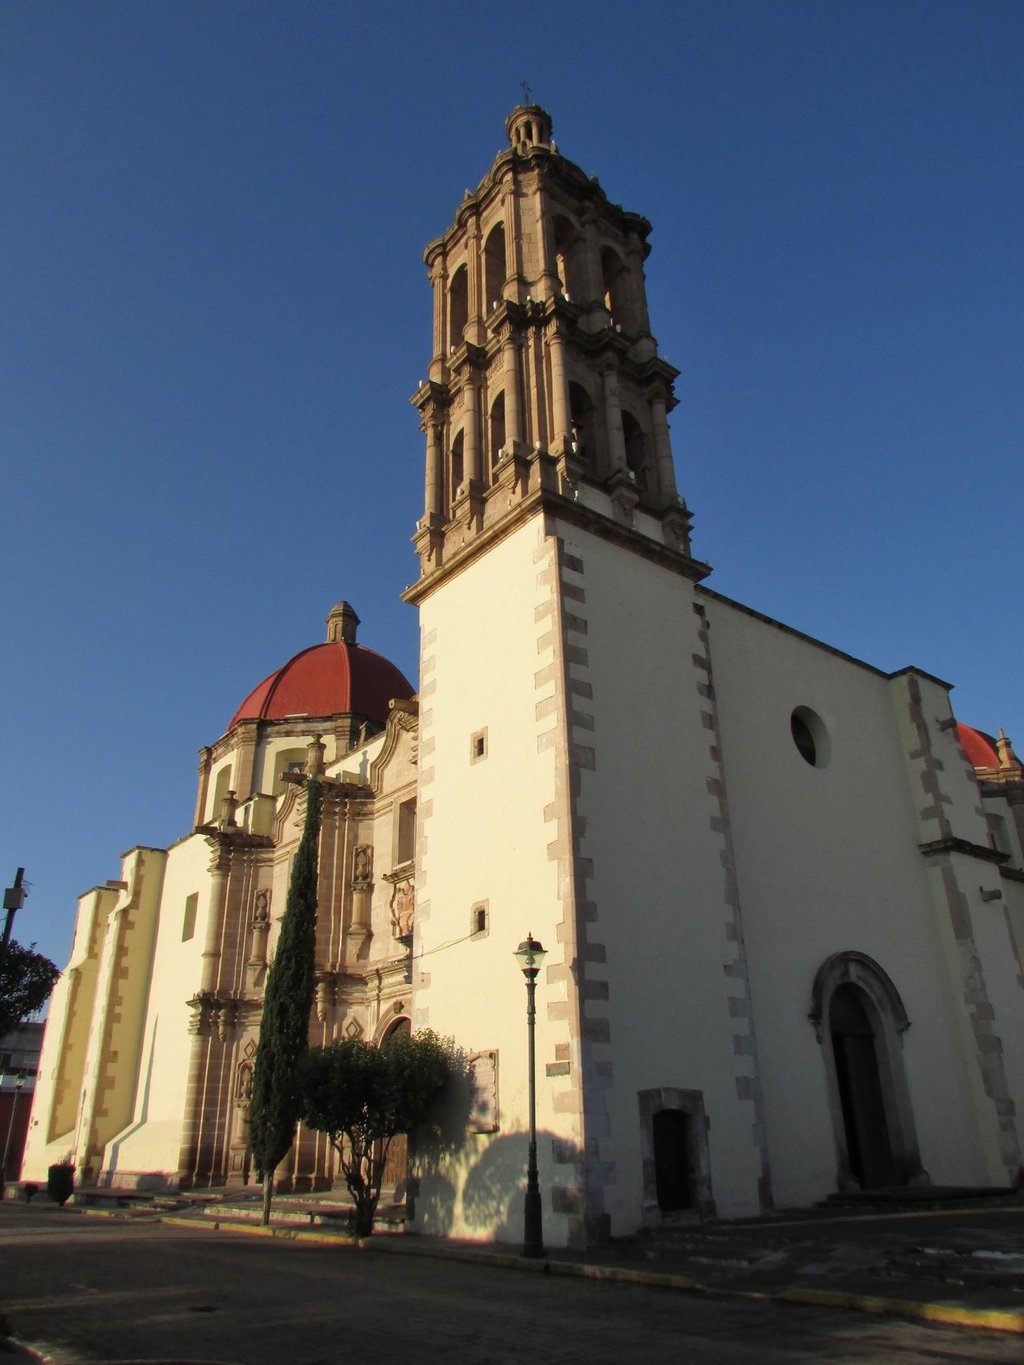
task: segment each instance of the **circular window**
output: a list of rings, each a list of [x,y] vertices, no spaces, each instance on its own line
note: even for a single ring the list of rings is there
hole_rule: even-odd
[[[828,733],[823,722],[816,712],[807,707],[796,707],[791,716],[791,732],[794,743],[801,756],[810,766],[821,768],[828,766],[830,754],[830,745]]]

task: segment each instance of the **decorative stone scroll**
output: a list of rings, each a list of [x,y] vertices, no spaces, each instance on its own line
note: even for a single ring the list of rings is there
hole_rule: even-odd
[[[373,873],[373,848],[371,844],[356,845],[354,850],[353,871],[353,888],[364,888],[372,881]]]

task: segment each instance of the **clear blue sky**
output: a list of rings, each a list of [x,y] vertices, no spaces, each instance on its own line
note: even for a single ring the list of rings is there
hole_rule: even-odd
[[[5,0],[0,7],[0,291],[0,391],[4,572],[0,599],[7,761],[0,808],[0,883],[24,863],[33,890],[16,932],[65,962],[77,893],[119,872],[119,853],[137,843],[163,846],[189,831],[198,747],[217,739],[242,695],[294,652],[320,639],[329,605],[348,596],[364,619],[360,638],[415,676],[416,617],[398,595],[416,573],[409,538],[421,506],[422,440],[409,399],[430,358],[430,296],[420,254],[493,161],[523,79],[553,115],[559,148],[655,225],[648,271],[652,324],[664,354],[682,370],[672,428],[681,486],[695,512],[695,550],[715,565],[711,586],[888,670],[914,664],[953,681],[960,718],[1024,741],[1020,599],[1024,273],[1024,5],[1017,0],[689,0],[643,4],[371,3],[235,0]]]

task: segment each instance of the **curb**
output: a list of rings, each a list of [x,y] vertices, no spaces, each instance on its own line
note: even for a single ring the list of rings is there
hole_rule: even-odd
[[[954,1304],[816,1289],[745,1290],[707,1285],[682,1274],[572,1261],[524,1259],[516,1253],[483,1251],[457,1246],[415,1246],[404,1238],[358,1238],[340,1233],[320,1233],[299,1228],[251,1225],[210,1218],[204,1221],[171,1215],[160,1218],[165,1225],[195,1229],[199,1226],[229,1233],[409,1256],[428,1256],[505,1269],[511,1268],[545,1274],[703,1294],[713,1297],[765,1302],[776,1301],[819,1307],[839,1308],[866,1313],[913,1319],[948,1326],[1024,1335],[1024,1310],[975,1309]]]
[[[852,1294],[835,1291],[793,1289],[780,1291],[769,1296],[778,1300],[820,1306],[852,1308],[864,1312],[912,1318],[940,1324],[997,1331],[1014,1334],[1024,1334],[1024,1311],[985,1309],[973,1309],[960,1305]]]

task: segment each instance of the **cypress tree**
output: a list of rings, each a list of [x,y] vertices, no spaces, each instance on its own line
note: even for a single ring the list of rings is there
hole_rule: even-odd
[[[264,1184],[263,1223],[269,1222],[274,1170],[291,1148],[300,1111],[298,1068],[309,1042],[309,1021],[314,995],[315,947],[321,795],[320,783],[312,778],[306,784],[307,806],[303,831],[294,862],[278,944],[267,978],[254,1074],[250,1113],[250,1139],[255,1167]]]

